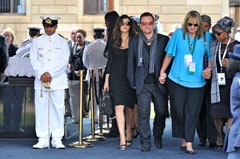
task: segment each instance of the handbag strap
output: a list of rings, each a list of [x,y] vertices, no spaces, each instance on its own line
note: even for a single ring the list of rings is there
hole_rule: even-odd
[[[204,40],[205,52],[204,54],[207,54],[207,42],[206,37],[206,33],[205,30],[203,34]]]

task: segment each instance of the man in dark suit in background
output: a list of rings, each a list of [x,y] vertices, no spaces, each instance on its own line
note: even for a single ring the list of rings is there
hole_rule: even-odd
[[[8,49],[5,37],[4,38],[1,34],[0,37],[0,82],[1,80],[4,76],[4,74],[3,74],[6,67],[7,67],[8,59]]]
[[[162,148],[162,136],[165,126],[165,120],[168,115],[168,110],[167,105],[168,99],[165,85],[161,85],[158,80],[160,73],[160,69],[162,65],[163,60],[165,56],[165,48],[169,39],[168,37],[157,33],[154,29],[155,23],[153,15],[148,12],[144,12],[140,17],[140,24],[141,32],[136,36],[130,40],[128,52],[128,72],[127,74],[131,87],[136,88],[138,107],[138,116],[140,135],[140,140],[142,148],[141,151],[145,152],[150,151],[151,147],[151,143],[150,138],[151,136],[149,118],[150,120],[151,100],[154,104],[155,115],[153,131],[154,138],[155,144],[158,149]]]

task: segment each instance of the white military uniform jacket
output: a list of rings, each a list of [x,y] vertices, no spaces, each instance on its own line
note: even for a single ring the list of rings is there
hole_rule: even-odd
[[[25,40],[22,44],[20,48],[16,51],[16,55],[20,55],[21,56],[25,54],[26,53],[30,52],[31,45],[32,39],[32,38]]]
[[[105,49],[106,45],[106,43],[101,39],[96,39],[96,40],[86,46],[84,50],[83,57],[83,62],[84,66],[88,69],[87,73],[86,80],[89,80],[89,69],[94,69],[94,72],[97,78],[96,78],[98,82],[98,68],[106,66],[107,60],[104,56],[103,53]]]
[[[55,33],[49,37],[46,33],[33,39],[32,40],[30,55],[31,63],[35,72],[35,78],[34,89],[39,90],[41,90],[41,86],[42,84],[40,80],[42,74],[46,72],[48,72],[51,74],[52,78],[51,85],[50,83],[51,90],[57,90],[64,89],[68,88],[67,76],[66,71],[70,53],[69,52],[68,42],[65,38]],[[46,88],[42,87],[43,91]]]

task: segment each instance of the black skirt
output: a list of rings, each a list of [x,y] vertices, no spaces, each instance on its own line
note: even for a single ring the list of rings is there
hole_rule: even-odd
[[[232,117],[230,109],[230,91],[231,83],[233,82],[228,82],[227,80],[227,84],[225,86],[221,86],[219,87],[220,93],[220,101],[219,103],[211,104],[210,111],[212,119],[213,118],[230,118]]]

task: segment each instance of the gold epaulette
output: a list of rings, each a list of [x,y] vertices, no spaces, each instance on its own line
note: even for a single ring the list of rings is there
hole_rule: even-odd
[[[35,38],[41,36],[43,34],[39,34],[34,36],[32,37]]]
[[[67,40],[69,39],[60,34],[58,34],[58,35]]]

